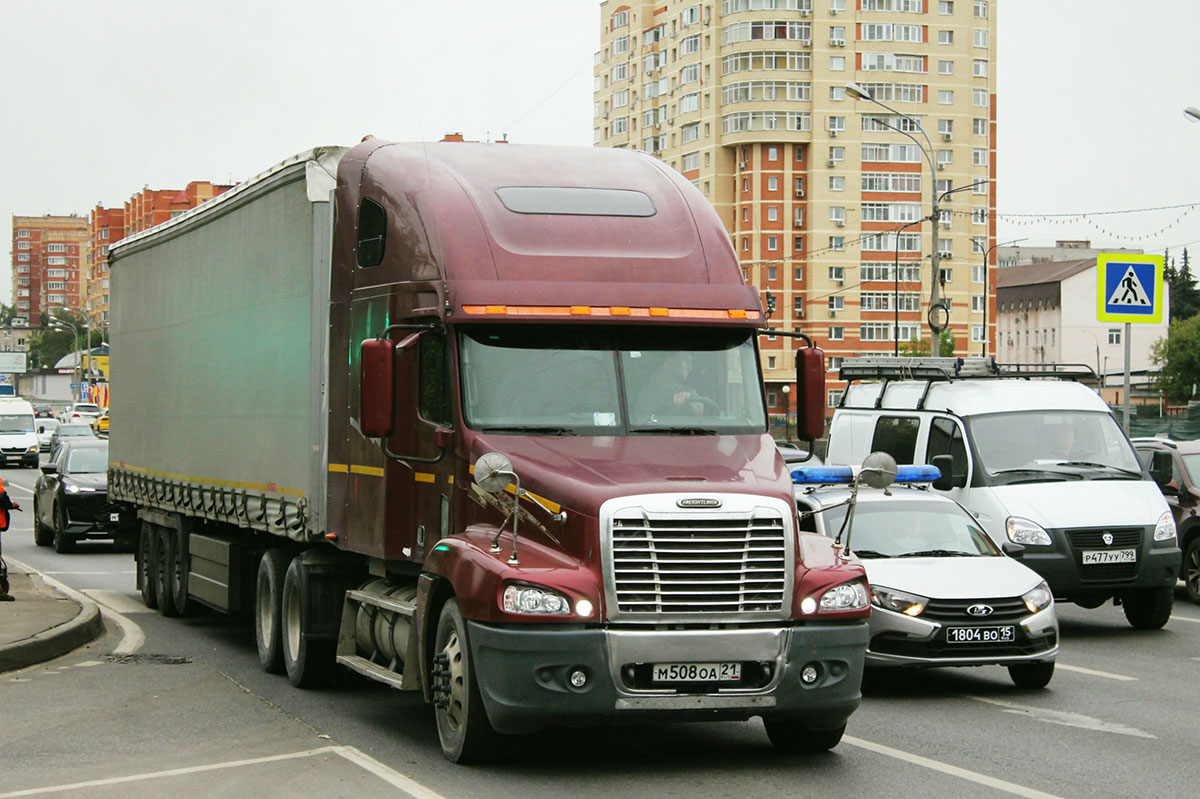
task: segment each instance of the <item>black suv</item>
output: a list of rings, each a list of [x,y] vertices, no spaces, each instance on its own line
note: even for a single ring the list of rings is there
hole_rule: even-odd
[[[1143,466],[1151,470],[1156,453],[1165,453],[1158,458],[1170,457],[1171,471],[1168,479],[1164,468],[1160,474],[1152,473],[1173,513],[1183,557],[1180,576],[1184,581],[1189,598],[1200,605],[1200,440],[1178,442],[1162,437],[1134,438],[1132,442]]]

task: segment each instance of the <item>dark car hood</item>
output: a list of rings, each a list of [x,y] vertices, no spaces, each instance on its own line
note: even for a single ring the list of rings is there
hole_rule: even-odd
[[[104,473],[76,473],[72,474],[63,475],[64,482],[68,483],[72,483],[81,487],[92,488],[101,491],[107,490],[107,475]]]

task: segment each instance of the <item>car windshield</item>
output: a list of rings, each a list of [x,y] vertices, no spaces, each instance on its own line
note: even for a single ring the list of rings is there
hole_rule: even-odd
[[[631,328],[617,331],[588,328],[505,327],[465,332],[460,346],[464,414],[471,428],[496,432],[542,432],[561,435],[716,434],[765,433],[766,421],[752,331],[741,329],[717,330]]]
[[[1197,476],[1200,476],[1200,453],[1186,454],[1181,456],[1184,465],[1191,483],[1195,484]]]
[[[56,420],[48,419],[39,419],[36,426],[39,433],[51,433],[58,429],[60,423]]]
[[[82,413],[99,414],[100,410],[100,406],[93,404],[77,404],[73,407],[73,411]]]
[[[34,420],[32,414],[0,414],[0,433],[22,433],[34,431]]]
[[[859,502],[855,508],[850,544],[851,551],[863,559],[878,558],[991,556],[1002,554],[971,516],[954,504],[935,500]],[[848,506],[843,505],[822,511],[826,535],[836,535],[844,521]]]
[[[108,451],[106,447],[90,447],[71,448],[67,455],[66,472],[72,474],[103,473],[107,470]]]
[[[84,425],[61,425],[57,431],[58,437],[79,436],[87,436],[92,435],[92,430],[90,426]]]
[[[1133,450],[1112,415],[1102,412],[1064,411],[1038,411],[1032,412],[992,414],[972,417],[967,422],[981,464],[988,476],[1002,482],[1077,479],[1086,472],[1089,477],[1118,477],[1141,478],[1141,468]]]

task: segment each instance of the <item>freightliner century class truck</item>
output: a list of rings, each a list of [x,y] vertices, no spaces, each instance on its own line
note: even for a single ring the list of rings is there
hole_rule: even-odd
[[[171,617],[205,607],[252,615],[261,664],[303,687],[325,684],[340,666],[402,690],[421,691],[434,708],[444,754],[457,763],[485,757],[494,734],[616,723],[762,718],[771,741],[783,750],[808,751],[834,747],[859,700],[869,607],[864,572],[819,537],[798,531],[792,482],[768,430],[756,338],[766,327],[758,292],[745,284],[730,241],[713,209],[685,179],[650,156],[617,150],[466,143],[402,144],[370,139],[352,148],[318,148],[285,161],[194,210],[112,247],[110,490],[137,545],[137,583],[146,604]],[[824,424],[822,352],[808,344],[796,357],[802,427],[815,438]]]

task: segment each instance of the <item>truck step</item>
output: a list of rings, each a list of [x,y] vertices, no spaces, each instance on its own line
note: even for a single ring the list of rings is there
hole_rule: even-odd
[[[365,605],[370,605],[401,614],[411,618],[415,613],[415,603],[403,601],[375,593],[349,589],[346,593],[347,598]]]
[[[337,655],[337,662],[342,665],[372,679],[389,685],[398,689],[402,688],[402,675],[378,665],[367,659],[357,655]]]

